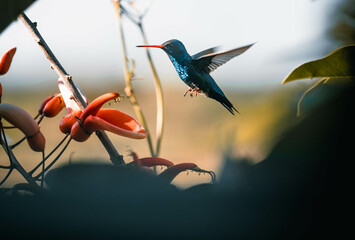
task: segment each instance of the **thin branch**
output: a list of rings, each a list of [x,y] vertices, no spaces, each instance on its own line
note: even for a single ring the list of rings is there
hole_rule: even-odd
[[[43,177],[45,172],[47,172],[56,162],[61,156],[64,152],[68,146],[72,139],[73,138],[69,138],[68,142],[66,144],[61,151],[53,161],[44,169],[36,176],[35,175],[34,179],[37,180],[42,176]]]
[[[65,70],[48,46],[37,29],[37,24],[32,22],[24,13],[19,14],[19,18],[24,24],[34,39],[38,44],[44,53],[51,65],[51,67],[59,76],[67,88],[72,92],[73,98],[81,109],[85,109],[87,105],[85,101],[82,97],[79,91],[72,80],[72,78]],[[96,131],[96,134],[104,146],[110,157],[110,160],[116,165],[124,165],[125,163],[122,156],[118,152],[115,148],[105,132],[103,131]]]
[[[45,160],[45,154],[43,149],[42,154],[42,175],[40,185],[43,189],[44,183],[44,179],[45,167],[45,163],[44,158]]]
[[[0,183],[0,186],[6,181],[14,169],[15,168],[10,168],[10,169],[4,178]]]
[[[60,141],[54,149],[44,158],[43,159],[38,165],[37,163],[37,166],[30,171],[29,173],[32,177],[33,174],[43,163],[44,162],[59,148],[68,137],[69,135],[70,137],[70,134],[66,134],[64,138]]]
[[[23,142],[26,138],[27,137],[24,137],[17,142],[10,146],[11,149],[13,149]]]
[[[11,149],[3,146],[4,149],[11,160],[12,161],[11,163],[14,169],[16,169],[25,179],[28,183],[32,184],[36,184],[36,182],[27,172],[20,164],[14,155]]]

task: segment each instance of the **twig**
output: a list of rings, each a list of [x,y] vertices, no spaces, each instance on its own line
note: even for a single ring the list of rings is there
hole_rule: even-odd
[[[72,92],[73,98],[81,109],[85,109],[87,105],[85,101],[81,96],[73,81],[71,76],[67,73],[55,56],[46,43],[37,29],[37,24],[32,22],[24,13],[19,14],[19,18],[24,24],[34,39],[38,44],[51,64],[51,68],[57,73],[67,88]],[[118,152],[115,148],[105,132],[103,131],[96,131],[96,134],[104,146],[110,157],[110,160],[116,165],[121,165],[125,164],[122,156]]]
[[[10,168],[8,172],[4,178],[0,183],[0,186],[6,181],[14,169],[13,167],[11,168]]]
[[[4,149],[11,160],[12,161],[11,163],[14,169],[16,169],[25,179],[28,183],[32,184],[36,184],[35,180],[29,175],[25,169],[21,166],[16,158],[13,153],[11,149],[3,146]]]
[[[41,176],[43,177],[45,172],[46,172],[54,165],[64,152],[68,146],[72,139],[73,138],[69,138],[69,139],[61,151],[53,161],[44,169],[36,176],[32,178],[36,179],[34,180],[38,180]]]
[[[36,164],[38,165],[29,172],[29,173],[32,177],[33,174],[43,163],[44,162],[58,149],[69,136],[69,134],[66,134],[64,138],[60,141],[54,149],[44,158],[43,159],[39,164]]]

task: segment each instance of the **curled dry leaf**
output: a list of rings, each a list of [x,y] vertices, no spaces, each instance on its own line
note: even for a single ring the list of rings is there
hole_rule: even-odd
[[[2,103],[0,106],[0,116],[23,132],[27,139],[28,143],[32,150],[37,151],[43,151],[45,147],[45,139],[43,135],[40,131],[39,127],[36,121],[32,117],[31,115],[24,110],[12,104]]]
[[[3,75],[7,73],[9,69],[12,62],[13,56],[14,56],[16,51],[16,47],[14,47],[6,52],[3,56],[0,61],[0,75]]]

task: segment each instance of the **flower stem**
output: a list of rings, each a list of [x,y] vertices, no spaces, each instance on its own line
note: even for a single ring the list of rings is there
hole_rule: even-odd
[[[47,156],[43,158],[42,162],[41,162],[33,169],[28,173],[31,175],[42,165],[43,165],[44,162],[59,148],[67,138],[68,138],[69,134],[66,134],[65,136],[57,145]]]
[[[36,184],[35,180],[33,179],[21,165],[18,161],[13,153],[11,148],[8,146],[4,130],[1,125],[2,125],[0,121],[1,134],[3,135],[4,140],[4,144],[1,144],[3,148],[7,154],[9,158],[10,162],[10,170],[12,169],[16,169],[25,179],[28,183],[32,184]],[[11,172],[7,174],[10,175],[12,171]],[[7,175],[6,179],[8,177]],[[2,183],[4,181],[3,179]]]
[[[61,151],[57,156],[46,168],[42,170],[42,172],[38,174],[38,175],[33,178],[36,180],[38,180],[41,175],[43,179],[43,177],[45,172],[47,172],[56,162],[61,156],[64,152],[68,146],[72,139],[73,138],[69,138],[68,142],[66,144]]]

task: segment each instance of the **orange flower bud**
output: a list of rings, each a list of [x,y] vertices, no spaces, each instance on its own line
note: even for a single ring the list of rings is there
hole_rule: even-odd
[[[44,150],[45,143],[45,139],[43,134],[39,131],[38,130],[37,134],[36,134],[32,136],[27,136],[27,141],[31,149],[34,151],[40,152]]]
[[[70,132],[71,138],[75,140],[75,141],[82,142],[86,141],[90,137],[92,132],[90,133],[84,130],[84,129],[79,123],[79,121],[75,122],[72,127]]]
[[[59,114],[59,113],[65,106],[63,99],[61,94],[59,93],[60,94],[56,94],[53,98],[48,101],[43,110],[43,112],[44,116],[49,117],[49,118],[54,117]]]
[[[0,75],[2,75],[6,74],[10,67],[12,60],[13,57],[16,51],[16,47],[9,50],[5,53],[1,59],[0,64]]]
[[[81,110],[75,110],[68,115],[62,119],[59,125],[61,132],[65,134],[70,133],[72,127],[78,120],[78,119],[82,112]]]
[[[41,132],[37,123],[29,113],[22,109],[18,107],[11,104],[3,103],[0,106],[0,118],[2,117],[11,124],[16,127],[23,132],[27,139],[28,143],[32,150],[37,151],[43,151],[45,147],[45,139]]]
[[[52,96],[47,97],[41,104],[38,111],[40,115],[41,113],[42,115],[44,108],[49,101],[55,97],[55,95],[50,95]]]

